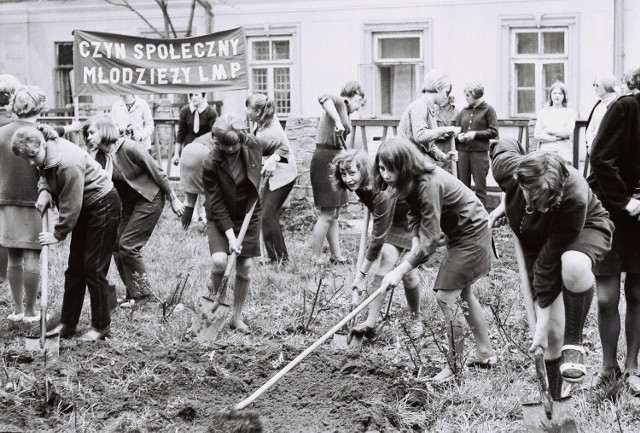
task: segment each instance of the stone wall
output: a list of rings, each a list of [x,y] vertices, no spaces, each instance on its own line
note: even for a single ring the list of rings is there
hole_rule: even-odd
[[[299,175],[298,179],[290,196],[295,199],[299,199],[308,198],[311,202],[313,198],[310,180],[310,164],[315,148],[315,139],[319,121],[319,117],[305,117],[289,116],[286,122],[285,130],[296,159]]]

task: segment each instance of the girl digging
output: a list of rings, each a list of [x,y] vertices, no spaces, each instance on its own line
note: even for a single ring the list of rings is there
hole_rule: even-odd
[[[86,289],[88,288],[91,300],[92,329],[80,338],[84,341],[95,341],[104,339],[110,332],[111,314],[108,298],[108,286],[107,275],[116,239],[121,209],[121,203],[113,184],[99,164],[85,151],[63,138],[53,139],[58,136],[53,130],[47,131],[47,138],[34,126],[28,126],[18,130],[13,136],[11,145],[14,154],[28,161],[40,171],[39,190],[48,190],[59,210],[58,220],[53,232],[42,232],[39,236],[40,245],[56,244],[72,234],[69,250],[68,268],[65,272],[65,285],[60,323],[54,330],[63,338],[71,338],[75,335],[81,312]],[[50,205],[49,200],[38,200],[36,207],[42,212]]]
[[[391,287],[396,286],[402,278],[418,266],[425,263],[437,247],[441,232],[444,232],[446,249],[434,286],[437,301],[444,315],[449,335],[449,353],[456,357],[462,357],[464,346],[464,336],[462,332],[462,319],[457,305],[458,298],[463,300],[462,310],[475,338],[476,352],[467,359],[467,365],[491,367],[497,364],[497,357],[492,347],[481,307],[470,287],[481,276],[488,274],[491,264],[490,232],[487,223],[488,216],[482,204],[472,191],[456,178],[427,160],[411,143],[399,138],[392,138],[381,144],[375,159],[375,186],[382,191],[390,188],[394,197],[405,200],[409,208],[409,225],[412,230],[412,248],[399,265],[384,277],[382,284]],[[452,380],[456,374],[448,363],[432,380],[445,381]]]
[[[213,287],[218,288],[222,279],[229,255],[234,250],[237,254],[236,272],[231,323],[231,328],[247,334],[249,329],[242,316],[242,310],[249,291],[252,258],[260,254],[259,238],[261,210],[260,202],[257,203],[242,245],[238,245],[236,239],[247,211],[257,199],[261,174],[268,178],[272,175],[278,162],[286,162],[289,148],[283,143],[266,142],[249,135],[245,120],[235,115],[224,115],[217,119],[211,132],[217,143],[203,164],[202,174],[206,200],[205,204],[207,215],[207,234],[213,263],[212,272]],[[269,156],[261,170],[262,155]]]
[[[366,278],[374,262],[380,257],[380,261],[373,280],[373,288],[379,288],[384,276],[392,269],[398,258],[411,248],[412,235],[407,220],[408,205],[402,200],[398,200],[374,188],[369,157],[366,153],[353,149],[336,157],[333,162],[333,174],[336,188],[354,191],[373,216],[373,231],[365,258],[352,283],[352,289],[362,293],[366,287]],[[402,277],[407,303],[413,319],[412,334],[417,337],[423,333],[419,304],[420,298],[419,285],[420,281],[417,270],[413,269]],[[364,322],[356,325],[352,329],[352,333],[362,333],[370,339],[376,335],[376,326],[386,296],[379,296],[369,306],[367,318]]]
[[[358,82],[352,81],[346,84],[339,96],[325,94],[319,97],[319,102],[322,106],[323,111],[320,117],[316,139],[316,147],[310,165],[310,174],[315,206],[321,210],[312,233],[312,262],[321,264],[324,239],[328,241],[330,252],[330,264],[347,264],[347,259],[342,256],[339,240],[339,230],[338,219],[341,207],[348,203],[348,196],[346,191],[337,191],[333,188],[330,165],[333,160],[343,149],[344,140],[351,132],[350,114],[359,110],[364,101],[364,92]]]
[[[252,94],[245,100],[249,119],[256,124],[255,136],[262,139],[286,144],[289,152],[288,162],[279,162],[272,176],[268,179],[263,196],[262,232],[266,251],[271,262],[287,262],[289,257],[279,220],[282,208],[294,185],[298,174],[295,159],[287,137],[278,119],[275,115],[275,105],[273,99],[261,94]]]
[[[592,268],[610,249],[613,226],[606,211],[579,172],[565,162],[561,154],[541,150],[522,156],[517,140],[504,139],[491,147],[493,174],[505,194],[504,200],[490,215],[489,223],[492,227],[504,216],[521,243],[536,302],[537,323],[530,351],[534,352],[539,347],[543,349],[551,396],[556,399],[561,397],[563,379],[569,382],[581,382],[586,373],[583,357],[582,332],[594,293],[595,279]]]

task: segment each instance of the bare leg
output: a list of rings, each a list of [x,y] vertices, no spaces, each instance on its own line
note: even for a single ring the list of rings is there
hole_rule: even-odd
[[[342,255],[339,240],[339,224],[338,220],[340,208],[335,208],[335,212],[327,233],[327,240],[328,240],[331,258],[339,261],[343,261],[345,259]]]
[[[453,355],[448,361],[448,365],[445,366],[441,372],[432,379],[437,381],[444,380],[448,380],[453,378],[454,370],[461,367],[461,356],[464,350],[464,334],[462,330],[462,319],[459,311],[459,307],[456,302],[463,290],[450,290],[452,291],[439,290],[436,294],[436,299],[442,311],[445,318],[445,324],[447,332],[449,345],[449,353]]]
[[[462,290],[461,297],[466,304],[465,309],[465,318],[473,333],[476,345],[476,355],[478,359],[486,358],[486,357],[495,355],[488,333],[488,329],[485,321],[483,312],[479,302],[473,293],[471,287],[467,287]]]
[[[336,257],[334,248],[337,246],[337,250],[339,253],[339,236],[337,222],[339,208],[320,208],[320,213],[313,230],[312,249],[312,259],[316,261],[321,259],[324,240],[328,239],[332,256]],[[333,227],[333,232],[329,232]]]
[[[620,275],[613,275],[609,276],[596,276],[598,311],[598,326],[600,338],[602,346],[603,357],[602,364],[600,371],[607,375],[620,370],[617,360],[617,347],[620,331],[620,316],[618,308],[620,297]]]
[[[625,281],[625,295],[627,306],[626,312],[625,327],[627,350],[627,354],[625,364],[625,371],[638,372],[638,354],[640,350],[640,274],[632,273],[627,273]]]
[[[249,328],[243,320],[242,315],[242,311],[249,292],[250,282],[250,273],[253,259],[244,257],[246,258],[238,258],[236,268],[236,279],[234,293],[233,311],[230,325],[233,328],[244,333],[249,333]]]
[[[36,303],[40,279],[39,261],[40,251],[38,250],[23,250],[24,266],[23,278],[24,280],[24,291],[25,313],[25,317],[33,317],[37,315],[36,310]]]
[[[14,314],[24,314],[24,289],[23,256],[23,250],[15,248],[8,248],[8,261],[7,276],[13,299],[14,305]]]

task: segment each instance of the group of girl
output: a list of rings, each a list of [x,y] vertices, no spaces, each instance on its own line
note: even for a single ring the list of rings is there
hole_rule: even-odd
[[[614,102],[602,121],[603,132],[596,136],[592,149],[593,173],[588,182],[566,162],[560,149],[525,154],[515,140],[503,139],[491,146],[493,174],[505,194],[502,203],[489,216],[482,203],[466,185],[430,161],[414,143],[401,136],[388,139],[378,148],[373,165],[364,153],[346,149],[344,141],[351,128],[349,116],[364,103],[364,93],[358,83],[349,82],[339,96],[323,95],[318,99],[323,109],[311,166],[313,193],[320,215],[313,232],[312,259],[320,262],[324,238],[329,242],[331,265],[346,262],[339,248],[337,218],[340,207],[347,203],[347,190],[354,191],[373,216],[373,231],[367,253],[352,283],[354,290],[363,291],[374,262],[381,256],[372,281],[375,286],[396,287],[402,280],[416,335],[422,334],[418,266],[425,263],[436,249],[443,233],[446,250],[433,287],[438,304],[448,324],[451,354],[463,354],[462,315],[474,335],[476,350],[467,360],[469,365],[492,368],[498,361],[480,305],[471,288],[475,281],[489,272],[491,265],[491,228],[506,220],[521,242],[537,308],[537,320],[531,350],[544,349],[552,396],[560,398],[563,380],[578,383],[586,376],[582,332],[595,290],[594,266],[600,283],[619,286],[619,272],[634,272],[632,246],[638,236],[637,217],[640,207],[634,197],[640,176],[634,162],[619,168],[611,161],[623,154],[637,161],[637,149],[632,144],[640,110],[637,96]],[[26,179],[18,198],[11,198],[5,174],[0,185],[1,244],[9,247],[9,281],[19,257],[27,272],[37,260],[39,246],[55,243],[72,234],[61,318],[57,331],[67,339],[75,334],[86,286],[91,296],[92,328],[82,339],[93,341],[106,337],[110,324],[107,273],[112,252],[131,304],[151,296],[140,252],[156,225],[167,196],[176,215],[183,216],[185,212],[162,171],[148,153],[127,140],[107,118],[91,118],[86,129],[87,141],[99,149],[95,159],[78,147],[33,124],[44,99],[35,88],[19,88],[12,97],[13,111],[21,118],[0,129],[1,164],[18,164],[6,153],[8,138],[11,151],[23,161],[15,178]],[[274,113],[272,100],[261,94],[247,98],[248,117],[258,126],[252,136],[244,118],[230,114],[216,118],[209,134],[203,134],[177,154],[184,169],[193,168],[197,174],[184,177],[183,182],[192,182],[191,194],[204,194],[209,248],[212,258],[211,284],[216,287],[221,281],[229,252],[238,254],[232,327],[242,332],[249,332],[242,311],[249,289],[252,258],[259,255],[260,214],[265,215],[262,228],[270,259],[286,262],[288,255],[277,218],[298,174],[288,141]],[[448,100],[452,81],[439,70],[428,73],[422,88],[432,105]],[[372,337],[385,298],[381,297],[371,304],[366,320],[352,330]],[[61,212],[53,233],[41,232],[39,213],[54,201]],[[8,221],[29,222],[29,244],[6,244],[7,232],[18,233]],[[35,291],[23,276],[25,289],[29,284],[24,310],[12,314],[34,317]],[[255,202],[255,211],[242,245],[237,238],[244,217]],[[456,372],[447,364],[432,380],[449,381]],[[191,165],[182,161],[190,148],[201,152]],[[637,379],[637,364],[628,360],[627,376]],[[622,118],[626,123],[613,135],[611,125]],[[12,288],[17,305],[22,305],[21,292]],[[261,176],[268,179],[261,201]],[[614,235],[613,219],[622,235]],[[606,369],[595,377],[608,378]],[[632,273],[628,286],[636,282]]]
[[[632,144],[640,129],[640,102],[637,95],[618,99],[604,116],[600,132],[595,138],[592,150],[593,172],[588,181],[567,162],[560,149],[537,151],[526,155],[516,140],[505,138],[492,144],[490,153],[494,177],[505,194],[502,202],[489,216],[474,194],[458,180],[429,161],[411,141],[401,138],[387,139],[379,148],[372,166],[367,155],[353,149],[334,158],[334,179],[340,190],[352,189],[372,213],[374,221],[371,243],[366,258],[352,284],[354,290],[361,290],[372,263],[381,251],[380,261],[373,284],[392,287],[403,281],[410,313],[420,322],[418,282],[415,277],[415,268],[426,261],[437,246],[440,233],[444,233],[446,249],[433,289],[448,326],[451,354],[462,354],[461,320],[456,307],[457,298],[463,299],[462,309],[475,338],[476,350],[468,364],[486,367],[495,365],[497,357],[489,339],[481,308],[470,286],[490,269],[490,229],[507,221],[522,245],[536,308],[537,322],[530,351],[543,350],[551,392],[554,399],[562,396],[563,382],[582,382],[586,375],[583,329],[598,283],[599,321],[611,326],[601,333],[604,364],[586,386],[598,386],[622,375],[616,360],[616,351],[619,321],[608,319],[604,308],[617,310],[621,272],[627,272],[626,292],[632,309],[637,303],[634,288],[637,283],[637,249],[640,207],[636,198],[640,179],[636,146]],[[625,367],[626,381],[633,395],[640,395],[637,361],[639,342],[636,330],[627,333],[629,347]],[[444,99],[452,88],[447,76],[432,71],[425,79],[424,88],[433,94],[434,103]],[[372,337],[383,301],[382,297],[371,304],[367,319],[353,330]],[[447,380],[455,374],[448,365],[432,380]],[[635,316],[627,319],[635,324]]]

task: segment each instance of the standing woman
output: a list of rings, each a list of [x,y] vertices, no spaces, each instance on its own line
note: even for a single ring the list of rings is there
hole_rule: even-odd
[[[330,264],[346,263],[346,259],[342,255],[339,242],[339,230],[338,219],[341,207],[348,203],[348,195],[346,190],[336,191],[332,186],[330,165],[336,155],[345,150],[343,144],[351,129],[350,114],[360,109],[364,101],[364,93],[359,83],[355,81],[350,81],[343,88],[339,97],[327,94],[319,96],[319,102],[323,108],[323,112],[320,117],[316,139],[316,147],[310,165],[310,174],[315,206],[320,208],[320,214],[313,230],[312,251],[312,259],[315,263],[321,261],[324,238],[328,241],[331,255]]]
[[[458,155],[458,177],[470,189],[472,175],[475,186],[475,193],[485,207],[487,203],[487,193],[486,180],[489,169],[489,149],[490,139],[498,139],[498,125],[496,111],[483,100],[484,88],[480,82],[474,81],[467,84],[464,89],[465,96],[469,105],[461,110],[455,125],[461,127],[461,132],[456,136]]]
[[[151,294],[146,268],[141,251],[151,236],[164,209],[165,197],[169,199],[173,211],[181,217],[184,207],[172,189],[165,172],[158,165],[151,155],[129,138],[120,137],[118,129],[108,116],[95,116],[90,119],[87,138],[90,145],[98,148],[96,159],[106,171],[113,182],[122,203],[122,211],[114,253],[114,258],[118,272],[126,288],[126,299],[120,306],[124,308],[132,308],[136,303],[148,300]]]
[[[449,104],[449,96],[452,89],[452,84],[450,79],[444,71],[437,69],[433,69],[426,75],[422,87],[422,96],[411,103],[404,112],[399,122],[398,131],[399,136],[414,144],[420,152],[428,156],[430,160],[443,165],[450,160],[456,162],[458,157],[456,150],[450,150],[442,151],[436,142],[446,140],[452,137],[456,127],[437,124],[436,106],[444,107]]]
[[[71,338],[75,335],[87,287],[91,298],[91,329],[80,338],[84,341],[95,341],[104,339],[110,333],[111,313],[108,298],[108,284],[107,275],[116,239],[121,207],[120,200],[113,184],[99,164],[85,151],[67,140],[58,137],[52,129],[46,139],[35,126],[27,126],[18,130],[13,136],[11,145],[13,153],[33,165],[40,171],[39,190],[48,190],[59,211],[58,220],[53,232],[40,232],[39,239],[41,245],[50,245],[63,241],[71,233],[68,267],[65,273],[65,284],[60,322],[54,331],[59,333],[61,338]],[[36,206],[41,212],[51,205],[50,200],[38,200]]]
[[[286,262],[289,258],[282,230],[279,223],[282,207],[293,187],[298,174],[295,159],[287,137],[275,114],[275,108],[273,100],[262,94],[253,94],[247,98],[246,103],[249,119],[257,125],[255,132],[256,137],[277,143],[282,143],[289,149],[289,155],[286,162],[278,162],[274,174],[269,179],[263,197],[262,233],[267,253],[271,262]]]
[[[640,370],[638,366],[638,354],[640,350],[640,248],[640,145],[640,93],[621,97],[611,104],[604,116],[592,146],[590,159],[592,168],[588,183],[608,211],[615,226],[611,251],[595,268],[598,291],[598,323],[603,352],[602,366],[592,382],[597,385],[620,376],[621,372],[617,360],[617,346],[620,330],[620,314],[618,309],[620,297],[622,272],[626,273],[624,288],[626,303],[626,317],[625,321],[626,341],[625,371],[627,375],[626,381],[633,395],[640,396]],[[640,82],[640,68],[634,72],[634,80]]]
[[[199,155],[199,152],[190,152],[186,155],[184,162],[181,158],[184,149],[199,137],[209,134],[217,116],[216,109],[209,105],[205,98],[206,93],[189,93],[189,104],[184,106],[180,111],[179,116],[178,129],[172,162],[176,166],[180,161],[180,171],[181,187],[183,177],[190,179],[196,177],[201,177],[201,159],[198,164],[193,156]],[[201,207],[198,203],[198,195],[203,195],[193,191],[191,179],[184,182],[190,191],[185,191],[185,210],[182,218],[184,227],[187,220],[185,229],[188,228],[195,210],[197,216],[201,215]]]
[[[38,171],[26,161],[14,155],[11,149],[11,138],[16,131],[26,126],[35,126],[35,123],[45,104],[45,95],[38,87],[26,86],[16,90],[9,104],[10,111],[18,117],[12,122],[0,128],[0,244],[7,254],[6,274],[14,301],[13,312],[6,318],[11,322],[29,321],[34,322],[39,320],[40,316],[36,309],[36,301],[40,277],[39,262],[41,247],[38,236],[42,229],[40,214],[35,207],[38,196]]]
[[[576,116],[575,111],[567,106],[567,91],[566,86],[561,82],[557,81],[549,88],[548,105],[540,110],[537,115],[537,119],[534,131],[534,137],[539,143],[538,150],[553,151],[559,153],[562,158],[570,164],[573,164],[573,134],[575,126]]]
[[[373,217],[373,228],[370,242],[363,262],[352,284],[352,289],[361,293],[365,291],[366,278],[374,262],[380,257],[380,262],[373,279],[373,286],[376,290],[381,284],[384,277],[393,267],[400,257],[411,249],[412,234],[409,228],[407,217],[408,207],[406,203],[376,189],[373,184],[371,165],[368,155],[362,151],[351,149],[335,158],[333,162],[334,170],[334,182],[339,189],[347,189],[355,192],[362,203],[366,206]],[[412,269],[402,279],[406,298],[413,321],[412,334],[417,338],[423,330],[420,313],[420,294],[419,287],[420,279],[416,269]],[[370,339],[376,335],[376,326],[385,297],[380,295],[369,306],[367,319],[363,323],[355,325],[352,332],[361,332]]]
[[[570,382],[581,382],[586,374],[582,335],[585,321],[594,295],[595,279],[592,268],[609,251],[613,226],[600,202],[592,192],[583,176],[556,153],[538,151],[525,155],[521,155],[518,141],[505,138],[492,147],[493,176],[505,193],[504,201],[490,214],[489,226],[505,214],[511,228],[521,243],[536,305],[536,326],[530,351],[543,348],[551,396],[555,399],[561,398],[563,380]]]
[[[224,115],[217,119],[211,132],[217,143],[203,164],[202,174],[206,200],[205,204],[207,215],[207,232],[210,252],[212,256],[212,283],[214,288],[219,288],[227,263],[229,253],[237,253],[236,272],[231,328],[247,334],[249,329],[242,316],[242,310],[249,291],[252,258],[260,254],[259,240],[261,207],[258,200],[242,245],[238,245],[237,237],[246,214],[259,197],[259,188],[261,173],[266,177],[272,176],[278,162],[286,162],[288,155],[288,148],[284,142],[268,142],[249,135],[245,120],[235,115]],[[261,168],[263,155],[270,155]]]
[[[8,124],[16,120],[16,116],[11,110],[9,105],[11,98],[16,90],[21,86],[20,82],[12,75],[8,74],[0,74],[0,127]],[[8,249],[0,244],[0,284],[4,284],[7,279]]]
[[[462,331],[462,314],[470,326],[476,342],[476,352],[467,359],[467,364],[483,367],[491,367],[497,364],[497,357],[492,347],[481,306],[472,291],[471,286],[479,278],[489,273],[491,265],[491,237],[487,222],[488,216],[481,202],[462,182],[426,159],[411,143],[399,138],[391,138],[381,145],[375,159],[375,185],[381,190],[391,189],[393,196],[405,200],[409,208],[409,225],[412,230],[412,248],[399,265],[388,273],[381,282],[383,286],[394,287],[410,272],[427,261],[437,247],[441,232],[444,233],[446,249],[433,289],[436,293],[436,299],[445,317],[447,331],[449,335],[450,353],[459,358],[464,352],[464,335]],[[451,366],[447,365],[432,379],[436,381],[447,381],[455,378]],[[464,314],[459,313],[458,298],[463,300],[462,310]]]

